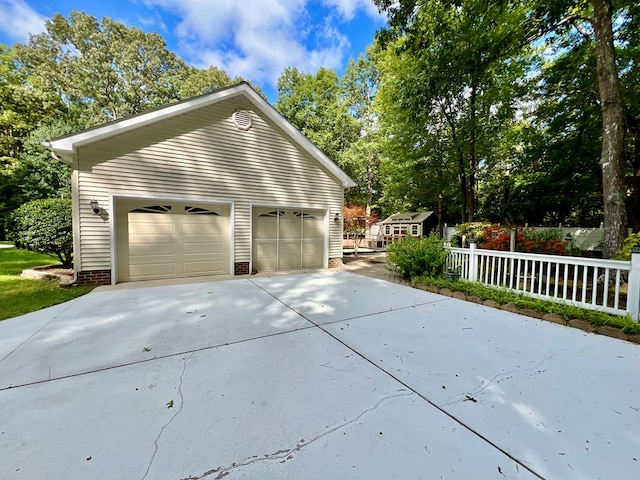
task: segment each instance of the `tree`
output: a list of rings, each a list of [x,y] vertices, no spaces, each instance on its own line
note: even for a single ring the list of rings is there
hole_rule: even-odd
[[[489,162],[482,173],[483,181],[479,191],[481,218],[497,223],[526,224],[556,226],[560,223],[573,226],[596,227],[602,223],[602,188],[599,161],[601,123],[597,84],[595,80],[595,58],[592,44],[576,32],[570,32],[559,41],[554,41],[556,53],[540,59],[540,67],[535,75],[531,75],[524,100],[527,107],[522,109],[522,120],[512,125],[510,129],[500,130],[494,133],[503,137],[500,143],[512,153],[497,152],[497,158],[507,159],[507,163]]]
[[[343,167],[342,154],[359,136],[360,132],[358,123],[349,112],[348,105],[342,93],[337,72],[321,67],[316,74],[302,73],[296,68],[287,68],[278,80],[278,99],[275,106],[280,113],[330,158]]]
[[[95,17],[74,10],[67,19],[58,13],[46,22],[46,32],[31,37],[27,45],[16,45],[18,59],[24,69],[32,76],[38,78],[47,91],[53,92],[68,105],[72,112],[93,125],[136,113],[165,104],[178,99],[177,82],[187,75],[187,68],[183,61],[167,49],[164,39],[158,34],[144,32],[134,27],[130,27],[106,17],[99,22]]]
[[[73,241],[72,230],[72,207],[70,199],[52,199],[33,200],[26,203],[13,212],[10,216],[7,225],[8,237],[15,243],[16,247],[54,256],[60,260],[64,268],[71,268],[72,264]]]
[[[592,0],[594,12],[587,19],[593,27],[595,40],[597,74],[602,114],[602,151],[599,163],[602,169],[604,211],[603,256],[609,259],[621,248],[627,231],[626,198],[626,191],[624,177],[624,148],[625,114],[616,65],[616,57],[614,45],[612,20],[613,14],[613,0]]]
[[[20,186],[20,191],[16,198],[20,203],[43,198],[71,198],[71,167],[53,158],[50,151],[42,145],[42,141],[58,137],[78,130],[82,127],[75,123],[67,123],[60,120],[49,125],[43,125],[35,129],[25,140],[24,150],[20,157],[20,163],[16,176]]]
[[[238,77],[232,79],[225,71],[215,66],[211,66],[206,69],[201,69],[193,67],[189,67],[186,74],[183,79],[178,81],[178,94],[179,98],[184,99],[207,93],[214,90],[241,82],[243,80]]]
[[[358,254],[358,249],[362,239],[373,224],[377,223],[378,217],[376,213],[367,212],[364,207],[356,205],[345,205],[343,211],[344,227],[344,232],[353,238],[354,254],[356,257]]]
[[[495,12],[485,17],[478,17],[476,24],[481,25],[483,18],[493,18],[495,29],[499,31],[510,30],[507,34],[501,36],[493,44],[478,42],[477,58],[492,58],[503,49],[504,54],[514,55],[518,48],[547,37],[553,32],[562,32],[573,26],[588,36],[592,35],[595,41],[596,69],[602,120],[602,145],[600,159],[602,174],[604,223],[603,254],[609,258],[620,248],[626,228],[626,211],[625,206],[626,188],[624,180],[624,139],[625,119],[624,106],[619,82],[613,31],[614,5],[612,0],[591,0],[588,5],[584,0],[564,0],[549,2],[544,0],[516,1],[505,1],[490,3],[473,0],[433,0],[426,2],[415,0],[374,0],[379,9],[389,14],[389,28],[382,31],[380,37],[384,39],[404,35],[414,48],[424,46],[422,15],[424,11],[440,7],[447,7],[459,10],[484,4],[487,12]],[[509,12],[514,21],[506,23],[494,16],[496,12]],[[583,28],[581,22],[590,24],[591,32]],[[450,35],[457,40],[458,35]]]
[[[348,202],[364,205],[366,213],[370,215],[380,196],[380,167],[383,153],[382,140],[379,128],[378,114],[375,110],[374,103],[380,80],[380,71],[377,61],[379,53],[375,45],[368,48],[365,55],[359,56],[357,60],[350,59],[341,82],[341,87],[350,112],[360,125],[360,136],[342,154],[342,166],[355,182],[357,186],[348,191],[346,196]]]
[[[529,60],[527,56],[508,57],[514,47],[514,31],[518,31],[519,9],[502,8],[500,4],[488,4],[482,1],[469,0],[464,2],[431,1],[421,5],[411,2],[386,3],[388,9],[398,15],[408,15],[403,26],[392,13],[389,30],[378,37],[386,46],[387,53],[383,61],[383,75],[379,95],[382,114],[381,121],[387,129],[387,135],[399,159],[424,163],[431,186],[432,203],[445,194],[444,184],[453,168],[457,178],[460,220],[464,223],[474,219],[477,208],[478,173],[497,152],[498,139],[495,132],[514,120]],[[409,3],[413,3],[412,9],[403,10]],[[436,184],[440,191],[433,191]]]
[[[65,107],[55,95],[45,90],[34,77],[30,76],[20,65],[14,48],[0,46],[0,210],[0,238],[4,238],[4,222],[9,212],[19,206],[24,200],[23,174],[25,166],[23,161],[25,145],[30,134],[45,122],[53,121],[65,115]]]
[[[637,2],[625,1],[626,6],[616,18],[616,23],[619,27],[617,31],[617,56],[622,93],[625,102],[626,124],[628,131],[626,138],[626,148],[628,175],[629,180],[627,186],[630,193],[627,207],[630,223],[634,232],[640,232],[640,6]]]

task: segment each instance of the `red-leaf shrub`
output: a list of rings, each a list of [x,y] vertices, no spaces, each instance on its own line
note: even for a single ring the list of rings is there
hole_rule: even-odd
[[[523,252],[563,255],[567,252],[568,243],[562,239],[562,231],[555,229],[537,230],[533,227],[516,227],[516,251]],[[484,240],[479,246],[479,248],[503,251],[508,251],[510,248],[511,234],[511,227],[507,227],[499,225],[491,225],[484,228]]]

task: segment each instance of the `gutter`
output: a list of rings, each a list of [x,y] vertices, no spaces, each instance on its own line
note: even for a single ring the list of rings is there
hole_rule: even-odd
[[[39,143],[49,150],[51,154],[54,159],[63,163],[69,166],[72,166],[73,164],[72,160],[69,160],[64,157],[59,155],[54,151],[53,146],[50,140],[45,140]]]

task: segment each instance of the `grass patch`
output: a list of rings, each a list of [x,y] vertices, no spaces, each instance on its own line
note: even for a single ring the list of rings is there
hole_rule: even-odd
[[[49,256],[13,248],[2,248],[0,252],[0,307],[0,320],[14,317],[35,311],[76,298],[91,291],[94,287],[60,287],[56,281],[42,280],[24,279],[19,276],[22,270],[43,265],[54,265],[59,263],[56,259]]]
[[[57,259],[48,255],[42,254],[20,249],[12,248],[2,248],[0,251],[0,275],[20,275],[22,270],[38,266],[49,265],[56,265],[60,263]]]
[[[447,288],[453,291],[458,291],[470,296],[475,296],[485,300],[492,300],[499,304],[510,304],[522,309],[531,309],[544,314],[553,314],[558,315],[567,320],[572,319],[584,320],[595,326],[602,326],[607,325],[617,328],[630,335],[640,334],[640,323],[632,321],[630,317],[624,317],[550,301],[534,298],[521,294],[498,288],[491,288],[478,283],[474,283],[466,281],[449,281],[442,278],[419,277],[414,279],[414,283],[433,285],[439,288]]]

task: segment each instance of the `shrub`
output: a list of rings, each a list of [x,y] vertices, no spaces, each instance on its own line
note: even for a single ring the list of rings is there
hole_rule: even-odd
[[[390,264],[391,270],[401,274],[407,278],[411,278],[419,276],[428,276],[435,277],[442,276],[445,263],[448,252],[444,247],[443,241],[437,235],[433,234],[428,237],[419,238],[407,237],[400,241],[389,245],[387,249],[387,258]]]
[[[73,241],[72,236],[72,208],[70,199],[51,198],[31,201],[24,204],[9,215],[6,227],[8,239],[15,243],[16,247],[50,255],[55,257],[62,263],[65,268],[70,268],[72,264]]]
[[[613,258],[621,260],[631,260],[631,256],[633,247],[640,247],[640,232],[633,233],[628,235],[624,241],[622,249],[619,250]]]
[[[516,251],[531,253],[538,253],[562,255],[566,253],[569,245],[562,237],[562,231],[558,229],[553,229],[537,230],[533,227],[518,227],[516,230]],[[484,228],[484,241],[480,248],[504,251],[508,251],[510,247],[510,227],[505,227],[498,225],[491,225]]]
[[[485,229],[491,226],[491,224],[484,222],[469,222],[456,226],[456,236],[460,237],[465,236],[467,241],[470,239],[476,239],[479,245],[484,242],[484,237]]]

